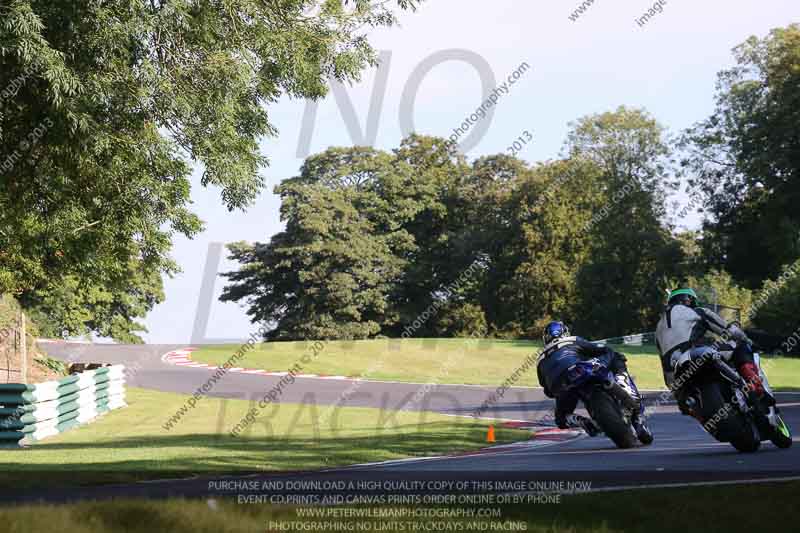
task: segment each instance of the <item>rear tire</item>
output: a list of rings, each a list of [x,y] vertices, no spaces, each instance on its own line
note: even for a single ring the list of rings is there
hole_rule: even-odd
[[[740,435],[730,441],[733,446],[739,451],[745,453],[752,453],[757,451],[760,447],[760,433],[753,423],[744,420],[745,427],[743,427]]]
[[[627,423],[623,415],[620,407],[612,397],[606,392],[601,389],[596,389],[592,394],[590,401],[592,416],[603,431],[619,448],[624,449],[630,448],[634,446],[637,440],[633,432],[631,425]]]
[[[702,387],[702,408],[701,412],[703,419],[709,423],[717,417],[715,436],[719,441],[730,442],[739,452],[750,453],[757,451],[760,446],[760,435],[754,424],[735,408],[729,409],[730,403],[725,400],[720,383],[716,382],[711,382]]]

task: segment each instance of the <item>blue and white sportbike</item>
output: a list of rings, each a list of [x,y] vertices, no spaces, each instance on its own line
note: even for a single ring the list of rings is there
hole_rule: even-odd
[[[617,379],[609,367],[613,352],[609,351],[607,355],[602,355],[590,359],[577,361],[566,371],[565,387],[567,391],[578,395],[588,412],[592,420],[604,434],[620,448],[632,448],[638,441],[645,445],[653,443],[653,434],[645,420],[644,406],[639,392],[632,377],[626,374],[625,379]],[[638,424],[634,424],[634,415],[637,415]]]

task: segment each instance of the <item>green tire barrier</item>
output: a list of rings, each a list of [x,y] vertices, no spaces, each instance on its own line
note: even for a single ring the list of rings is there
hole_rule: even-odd
[[[126,406],[124,365],[114,365],[72,375],[63,379],[31,385],[17,384],[0,384],[0,448],[17,448],[63,432],[75,427],[92,421],[105,412]]]

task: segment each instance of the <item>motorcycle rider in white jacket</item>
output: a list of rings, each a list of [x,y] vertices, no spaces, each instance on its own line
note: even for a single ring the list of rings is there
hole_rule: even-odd
[[[770,405],[774,405],[774,400],[764,387],[747,336],[736,323],[728,323],[713,311],[699,306],[697,295],[693,289],[688,288],[671,291],[667,307],[663,313],[656,329],[656,343],[661,359],[665,382],[675,395],[682,412],[687,412],[682,402],[681,388],[674,383],[674,370],[678,364],[712,351],[723,352],[732,352],[731,359],[736,369],[749,385],[755,404],[762,413],[766,413]],[[710,342],[707,337],[709,331],[721,337],[720,341]]]

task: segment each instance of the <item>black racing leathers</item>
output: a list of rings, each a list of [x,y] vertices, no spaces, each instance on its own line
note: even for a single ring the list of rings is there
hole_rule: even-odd
[[[539,360],[537,367],[538,380],[544,391],[545,395],[556,400],[555,415],[555,421],[559,428],[565,429],[574,425],[568,420],[576,408],[580,397],[574,392],[565,387],[567,370],[577,362],[603,355],[609,355],[609,368],[615,375],[627,372],[625,356],[606,347],[600,346],[580,337],[566,337],[557,339],[545,347]]]

